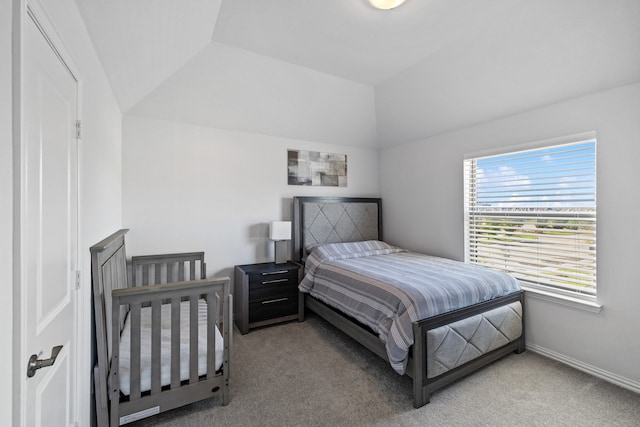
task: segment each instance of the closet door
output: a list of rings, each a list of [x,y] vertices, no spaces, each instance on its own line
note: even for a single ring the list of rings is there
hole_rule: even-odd
[[[24,118],[24,135],[21,151],[21,263],[23,336],[21,348],[24,359],[24,375],[21,402],[21,418],[25,426],[71,426],[76,422],[77,382],[77,334],[78,304],[76,291],[78,226],[78,142],[76,132],[78,84],[48,35],[46,28],[30,9],[24,27],[24,77],[23,88]]]

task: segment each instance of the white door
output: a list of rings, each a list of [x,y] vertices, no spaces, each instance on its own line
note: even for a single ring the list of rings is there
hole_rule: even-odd
[[[76,271],[78,267],[77,236],[78,188],[77,182],[78,156],[76,130],[78,84],[40,25],[36,24],[31,15],[26,19],[24,34],[24,137],[21,155],[22,161],[21,203],[22,312],[25,331],[22,341],[24,372],[21,401],[22,419],[25,426],[69,426],[74,424],[76,419],[77,319]],[[33,371],[31,377],[27,376],[29,358],[33,354],[32,366],[49,364],[52,350],[55,346],[62,346],[53,365]]]

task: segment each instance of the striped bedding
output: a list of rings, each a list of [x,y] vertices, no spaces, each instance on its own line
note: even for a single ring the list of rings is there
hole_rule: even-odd
[[[407,251],[378,241],[335,243],[314,247],[305,263],[305,276],[298,287],[302,291],[341,311],[373,329],[384,343],[391,366],[398,374],[404,374],[407,365],[409,348],[413,343],[412,322],[424,319],[519,291],[519,284],[512,276],[483,267]]]

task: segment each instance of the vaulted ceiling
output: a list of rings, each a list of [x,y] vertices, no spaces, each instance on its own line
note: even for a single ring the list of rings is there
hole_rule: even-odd
[[[389,11],[374,10],[366,0],[76,0],[122,112],[152,111],[165,118],[183,120],[191,116],[199,124],[233,128],[238,125],[230,118],[225,119],[223,104],[229,108],[229,98],[221,98],[220,105],[210,109],[205,104],[214,96],[229,90],[228,86],[247,84],[259,77],[247,74],[243,83],[236,68],[221,71],[222,62],[235,61],[249,67],[269,70],[279,62],[311,76],[317,84],[320,74],[355,84],[345,91],[363,92],[360,87],[371,88],[370,100],[374,103],[389,99],[389,91],[419,91],[420,98],[432,115],[432,125],[424,124],[394,142],[423,136],[536,107],[546,98],[574,96],[640,80],[640,1],[632,0],[407,0],[403,6]],[[465,102],[474,107],[458,120],[446,120],[458,107],[438,114],[445,99],[458,99],[464,90]],[[390,117],[384,106],[376,105],[378,126]],[[487,101],[495,93],[507,93],[494,108]],[[164,98],[180,105],[181,111],[175,106],[158,106]],[[376,139],[375,123],[371,134],[365,132],[364,139]],[[290,136],[313,138],[292,130]],[[393,106],[406,102],[392,99],[387,104]],[[397,131],[392,125],[386,125],[386,133]],[[371,127],[369,118],[356,118]],[[182,92],[192,98],[179,100]],[[221,116],[217,121],[203,116]],[[207,93],[200,101],[197,92]],[[422,74],[426,81],[416,85]],[[255,124],[262,131],[267,124]],[[392,143],[387,136],[383,145]]]

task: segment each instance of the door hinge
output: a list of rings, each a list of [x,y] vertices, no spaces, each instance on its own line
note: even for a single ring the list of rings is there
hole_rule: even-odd
[[[76,290],[79,290],[81,286],[81,272],[80,270],[76,270],[76,274],[75,287]]]
[[[76,131],[76,139],[81,139],[82,137],[82,125],[80,120],[76,120],[76,125],[75,123]]]

